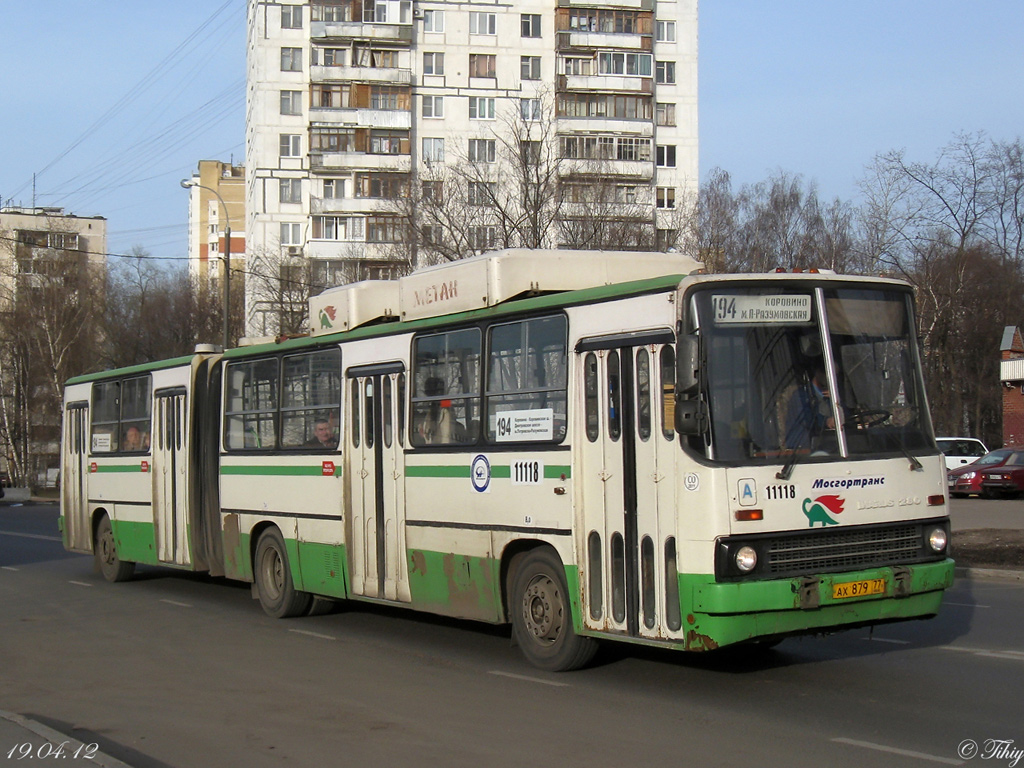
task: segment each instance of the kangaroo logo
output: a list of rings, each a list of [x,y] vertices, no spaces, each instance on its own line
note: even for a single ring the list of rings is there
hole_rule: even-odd
[[[831,517],[843,512],[845,502],[841,497],[833,495],[824,495],[814,499],[806,498],[803,502],[803,511],[809,522],[809,527],[814,527],[815,523],[821,523],[822,528],[832,525],[836,525],[839,521]]]
[[[333,328],[333,322],[335,319],[336,313],[336,309],[333,305],[321,308],[319,315],[320,325],[321,329],[326,328]]]

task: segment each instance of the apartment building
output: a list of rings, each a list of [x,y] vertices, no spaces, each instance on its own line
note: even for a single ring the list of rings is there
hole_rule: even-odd
[[[211,290],[221,294],[220,284],[223,274],[223,260],[229,253],[232,264],[232,277],[238,280],[238,290],[242,288],[242,275],[234,275],[238,270],[244,270],[245,242],[245,167],[213,160],[202,160],[190,179],[182,183],[189,188],[188,231],[188,260],[190,275],[194,278],[208,281]]]
[[[622,0],[603,2],[521,0],[515,3],[446,2],[442,0],[249,0],[245,231],[250,255],[263,255],[262,270],[275,258],[283,276],[303,266],[312,289],[364,279],[394,277],[412,266],[497,247],[629,247],[601,239],[601,231],[620,234],[634,224],[657,237],[641,244],[647,248],[672,246],[682,201],[697,190],[697,0]],[[275,333],[274,309],[264,296],[247,294],[247,331],[252,335]]]

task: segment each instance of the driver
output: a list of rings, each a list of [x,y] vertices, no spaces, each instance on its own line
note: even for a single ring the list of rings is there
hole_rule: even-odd
[[[823,366],[819,364],[812,369],[812,373],[805,386],[799,386],[790,399],[787,414],[786,446],[790,448],[810,448],[814,439],[826,431],[836,429],[828,385],[827,375]]]

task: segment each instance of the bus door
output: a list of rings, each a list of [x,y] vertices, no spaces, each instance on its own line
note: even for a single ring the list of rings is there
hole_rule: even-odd
[[[583,388],[584,418],[574,444],[580,447],[578,468],[582,479],[582,522],[579,545],[584,585],[584,624],[589,628],[641,637],[659,638],[679,629],[678,585],[675,576],[675,503],[672,476],[674,441],[671,410],[666,407],[674,381],[673,334],[668,330],[584,340],[577,347],[578,381]]]
[[[410,599],[405,543],[404,448],[406,379],[403,366],[400,362],[348,369],[349,382],[351,469],[349,473],[351,505],[349,542],[353,593],[383,599],[406,602]]]
[[[186,483],[188,432],[186,404],[186,389],[181,386],[154,391],[153,432],[151,436],[153,504],[157,557],[161,562],[185,565],[190,563],[188,543],[188,518],[189,502]]]
[[[87,505],[88,498],[89,410],[88,402],[68,403],[63,426],[63,450],[60,481],[62,499],[66,545],[70,550],[92,550],[92,544]]]

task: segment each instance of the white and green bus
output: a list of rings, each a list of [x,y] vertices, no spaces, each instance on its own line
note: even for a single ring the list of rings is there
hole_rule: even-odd
[[[512,626],[513,637],[529,661],[546,670],[567,670],[587,663],[601,638],[698,651],[935,615],[953,577],[943,459],[935,444],[922,381],[911,288],[901,281],[825,273],[708,275],[689,258],[671,254],[506,250],[420,271],[397,281],[370,281],[328,290],[310,302],[313,331],[309,337],[259,343],[79,377],[68,382],[65,395],[61,529],[68,550],[94,553],[98,568],[110,582],[130,578],[136,563],[199,571],[249,582],[266,613],[278,618],[308,614],[339,600],[363,600]]]

